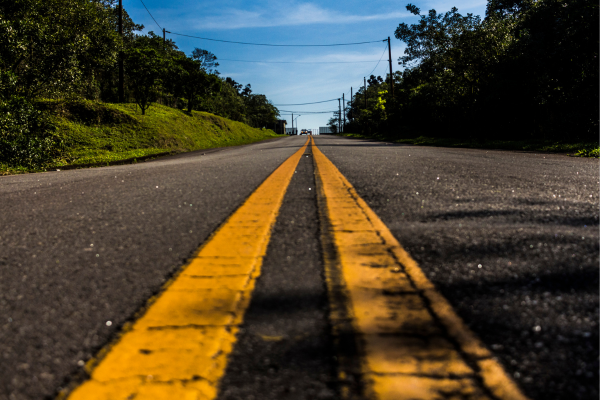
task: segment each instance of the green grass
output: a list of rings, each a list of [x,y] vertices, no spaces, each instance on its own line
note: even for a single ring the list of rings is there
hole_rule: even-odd
[[[360,134],[344,133],[339,136],[379,140],[397,143],[442,147],[457,147],[468,148],[491,149],[513,150],[545,152],[566,153],[571,156],[590,157],[594,157],[598,158],[600,155],[600,147],[598,143],[572,143],[547,140],[514,141],[502,140],[481,141],[465,139],[439,138],[424,137],[397,139],[383,136],[369,137]]]
[[[600,147],[594,146],[596,147],[590,148],[582,148],[572,155],[574,156],[585,157],[600,158]]]
[[[135,104],[114,104],[86,101],[40,101],[37,105],[51,114],[51,119],[58,129],[58,133],[66,144],[66,151],[46,169],[55,169],[102,165],[134,161],[152,156],[252,143],[280,136],[270,130],[253,128],[245,124],[203,112],[194,111],[190,114],[184,111],[156,104],[152,105],[143,117]],[[13,173],[36,172],[22,167],[0,164],[0,175]]]

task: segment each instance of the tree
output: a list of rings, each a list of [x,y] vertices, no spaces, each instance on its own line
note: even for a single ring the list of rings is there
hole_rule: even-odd
[[[483,91],[493,80],[493,72],[499,61],[507,52],[512,40],[510,19],[489,19],[482,21],[480,17],[469,14],[462,16],[455,7],[446,13],[439,14],[434,10],[423,16],[418,8],[410,4],[406,8],[412,13],[420,16],[419,22],[410,26],[402,22],[395,31],[395,36],[407,44],[404,55],[399,61],[405,68],[397,93],[399,97],[396,102],[400,107],[401,119],[406,123],[444,132],[449,135],[465,134],[470,135],[474,133],[474,128],[484,121],[484,112]]]
[[[502,109],[513,127],[519,124],[532,135],[543,138],[563,138],[566,131],[573,140],[598,141],[598,118],[599,100],[597,87],[598,83],[598,53],[599,3],[586,0],[563,1],[559,0],[523,1],[516,15],[512,17],[515,21],[512,34],[515,39],[495,73],[496,86],[489,93],[501,101]],[[503,9],[490,12],[486,18],[506,18]],[[528,122],[525,127],[518,120]]]
[[[415,6],[410,4],[405,7],[412,13],[420,16],[419,23],[410,25],[402,22],[395,31],[395,37],[406,43],[405,55],[400,58],[400,65],[410,68],[417,66],[421,69],[426,70],[429,74],[433,74],[444,71],[452,61],[450,57],[451,51],[459,47],[457,41],[461,39],[463,35],[477,30],[481,23],[481,18],[468,13],[465,17],[458,13],[458,9],[454,7],[448,12],[444,14],[439,14],[434,10],[430,10],[427,15],[421,15],[419,9]]]
[[[196,106],[199,96],[206,96],[220,89],[221,81],[214,75],[209,74],[205,72],[200,61],[186,56],[181,56],[174,60],[179,70],[174,74],[178,74],[178,89],[187,101],[188,112],[191,112]]]
[[[214,92],[212,96],[208,96],[202,99],[200,109],[232,120],[243,122],[247,122],[245,105],[243,98],[239,95],[238,90],[229,82],[236,82],[231,79],[230,80],[219,78],[221,82],[218,92]]]
[[[333,134],[337,134],[339,129],[339,111],[335,111],[333,114],[333,117],[330,118],[327,124],[327,125],[330,129],[330,130]]]
[[[12,72],[17,77],[16,91],[22,95],[30,98],[42,95],[50,97],[55,97],[80,92],[96,78],[98,69],[115,64],[120,39],[109,22],[110,10],[97,1],[75,0],[14,0],[0,2],[0,70]]]
[[[375,77],[374,75],[370,75],[369,79],[367,80],[368,86],[377,86],[382,83],[384,82],[384,81],[381,76],[379,76]]]
[[[60,137],[55,134],[53,125],[49,121],[48,116],[36,109],[30,100],[14,94],[17,83],[17,77],[9,71],[0,71],[0,162],[8,164],[36,168],[43,168],[64,149],[64,144]]]
[[[136,36],[135,32],[141,32],[144,28],[144,24],[136,24],[132,19],[125,8],[123,8],[122,13],[123,36],[126,43],[130,43],[134,41]],[[119,13],[118,6],[119,0],[94,0],[108,11],[107,18],[114,31],[118,31],[118,25]]]
[[[269,124],[276,122],[279,112],[275,106],[270,103],[265,95],[261,94],[249,94],[243,97],[246,108],[247,123],[251,126],[257,128],[264,127]],[[250,85],[246,85],[246,89],[248,89]]]
[[[128,83],[132,90],[135,101],[140,107],[143,115],[145,115],[145,111],[149,108],[152,102],[156,100],[160,91],[161,78],[163,77],[165,67],[161,52],[154,48],[144,47],[140,48],[134,47],[127,50],[124,58],[127,71]]]
[[[219,73],[216,69],[219,65],[217,61],[217,57],[213,53],[203,49],[195,48],[192,53],[192,59],[199,62],[202,69],[209,74],[219,75]]]
[[[347,103],[346,108],[346,114],[348,121],[345,125],[346,131],[364,134],[365,135],[373,135],[386,132],[388,129],[388,121],[395,110],[385,104],[390,104],[390,96],[387,89],[389,87],[388,76],[385,81],[381,76],[377,76],[371,75],[367,81],[368,85],[366,88],[360,87],[354,94],[352,101]]]
[[[398,108],[393,122],[397,125],[410,126],[431,135],[466,136],[478,139],[494,136],[505,139],[528,138],[565,138],[564,133],[568,131],[571,140],[597,140],[599,103],[597,87],[598,77],[598,4],[585,0],[489,0],[485,19],[469,14],[462,16],[455,7],[446,13],[438,14],[434,9],[424,16],[416,6],[409,4],[406,8],[412,13],[420,16],[418,23],[410,25],[403,23],[396,29],[395,36],[407,44],[404,56],[398,60],[405,68],[396,84],[396,98],[394,103]]]
[[[98,89],[98,93],[86,93],[86,97],[90,99],[100,98],[102,101],[113,102],[119,102],[119,70],[117,62],[112,64],[103,66],[97,69],[94,77]],[[125,8],[122,11],[123,33],[122,40],[118,50],[123,50],[131,47],[136,40],[141,36],[135,32],[140,32],[144,29],[143,25],[135,23],[131,18]],[[118,5],[118,0],[97,0],[101,5],[107,9],[107,19],[114,32],[118,32],[118,18],[119,14]],[[127,98],[129,94],[125,85],[125,93]]]
[[[227,76],[224,82],[231,86],[231,87],[235,89],[238,94],[241,93],[243,86],[244,85],[240,84],[231,78]]]
[[[250,84],[247,84],[244,88],[242,92],[240,94],[244,97],[250,97],[252,93],[251,86]]]

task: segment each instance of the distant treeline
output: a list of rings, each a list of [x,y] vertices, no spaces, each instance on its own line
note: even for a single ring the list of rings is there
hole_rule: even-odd
[[[196,48],[189,56],[179,50],[173,40],[165,40],[151,32],[146,35],[140,33],[144,27],[135,23],[124,10],[123,15],[123,36],[118,34],[118,0],[12,0],[0,2],[0,162],[33,165],[42,163],[60,148],[59,140],[54,134],[47,115],[37,110],[36,99],[82,99],[117,102],[119,98],[118,81],[119,77],[118,58],[124,57],[124,101],[138,103],[143,114],[153,101],[188,111],[195,110],[205,111],[257,127],[262,127],[277,120],[278,111],[264,95],[253,93],[249,84],[244,87],[230,78],[221,77],[217,70],[217,57],[208,51]]]
[[[426,15],[410,3],[406,8],[421,19],[413,25],[399,24],[394,36],[406,44],[405,55],[398,60],[404,71],[394,73],[394,97],[390,94],[389,74],[385,78],[370,76],[367,88],[361,88],[346,106],[346,132],[403,137],[418,135],[441,137],[471,138],[476,140],[495,139],[546,139],[598,141],[599,98],[598,93],[598,37],[599,27],[598,2],[589,0],[489,0],[485,19],[471,14],[461,15],[456,8],[442,14],[431,9]],[[329,123],[336,129],[336,115]]]

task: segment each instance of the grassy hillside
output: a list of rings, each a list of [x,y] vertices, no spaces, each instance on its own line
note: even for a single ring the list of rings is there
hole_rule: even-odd
[[[187,112],[156,104],[152,105],[143,117],[135,104],[113,104],[85,101],[68,102],[64,101],[42,101],[37,105],[51,115],[51,122],[57,127],[57,134],[63,139],[65,151],[50,165],[49,169],[83,166],[104,165],[121,161],[131,161],[150,156],[251,143],[271,138],[278,137],[273,131],[253,128],[245,124],[203,112]],[[27,172],[25,167],[4,165],[0,163],[0,174]]]

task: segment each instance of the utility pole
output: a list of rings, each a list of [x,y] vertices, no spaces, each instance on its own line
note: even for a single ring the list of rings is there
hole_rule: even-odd
[[[350,112],[348,117],[349,121],[354,119],[353,102],[353,89],[351,86],[351,90],[350,107]]]
[[[342,104],[344,104],[343,111],[343,131],[345,132],[346,113],[345,110],[346,103],[345,102],[345,94],[344,92],[342,99]]]
[[[390,38],[388,35],[388,44],[389,60],[390,80],[390,85],[391,95],[392,101],[394,98],[394,93],[393,74],[392,66],[391,53],[391,45]]]
[[[292,112],[292,135],[294,135],[294,115]]]
[[[163,52],[165,51],[166,47],[166,43],[165,28],[161,29],[163,30]],[[389,42],[389,38],[388,36],[388,40]]]
[[[364,97],[365,109],[367,109],[367,91],[366,80],[366,76],[364,79]]]
[[[122,48],[119,54],[119,58],[118,62],[119,70],[119,77],[118,90],[119,102],[122,103],[124,102],[124,74],[123,57],[123,53]],[[123,40],[123,31],[122,4],[122,0],[119,0],[118,21],[118,32]]]
[[[339,109],[338,116],[338,133],[341,133],[341,100],[339,97],[338,100]]]

